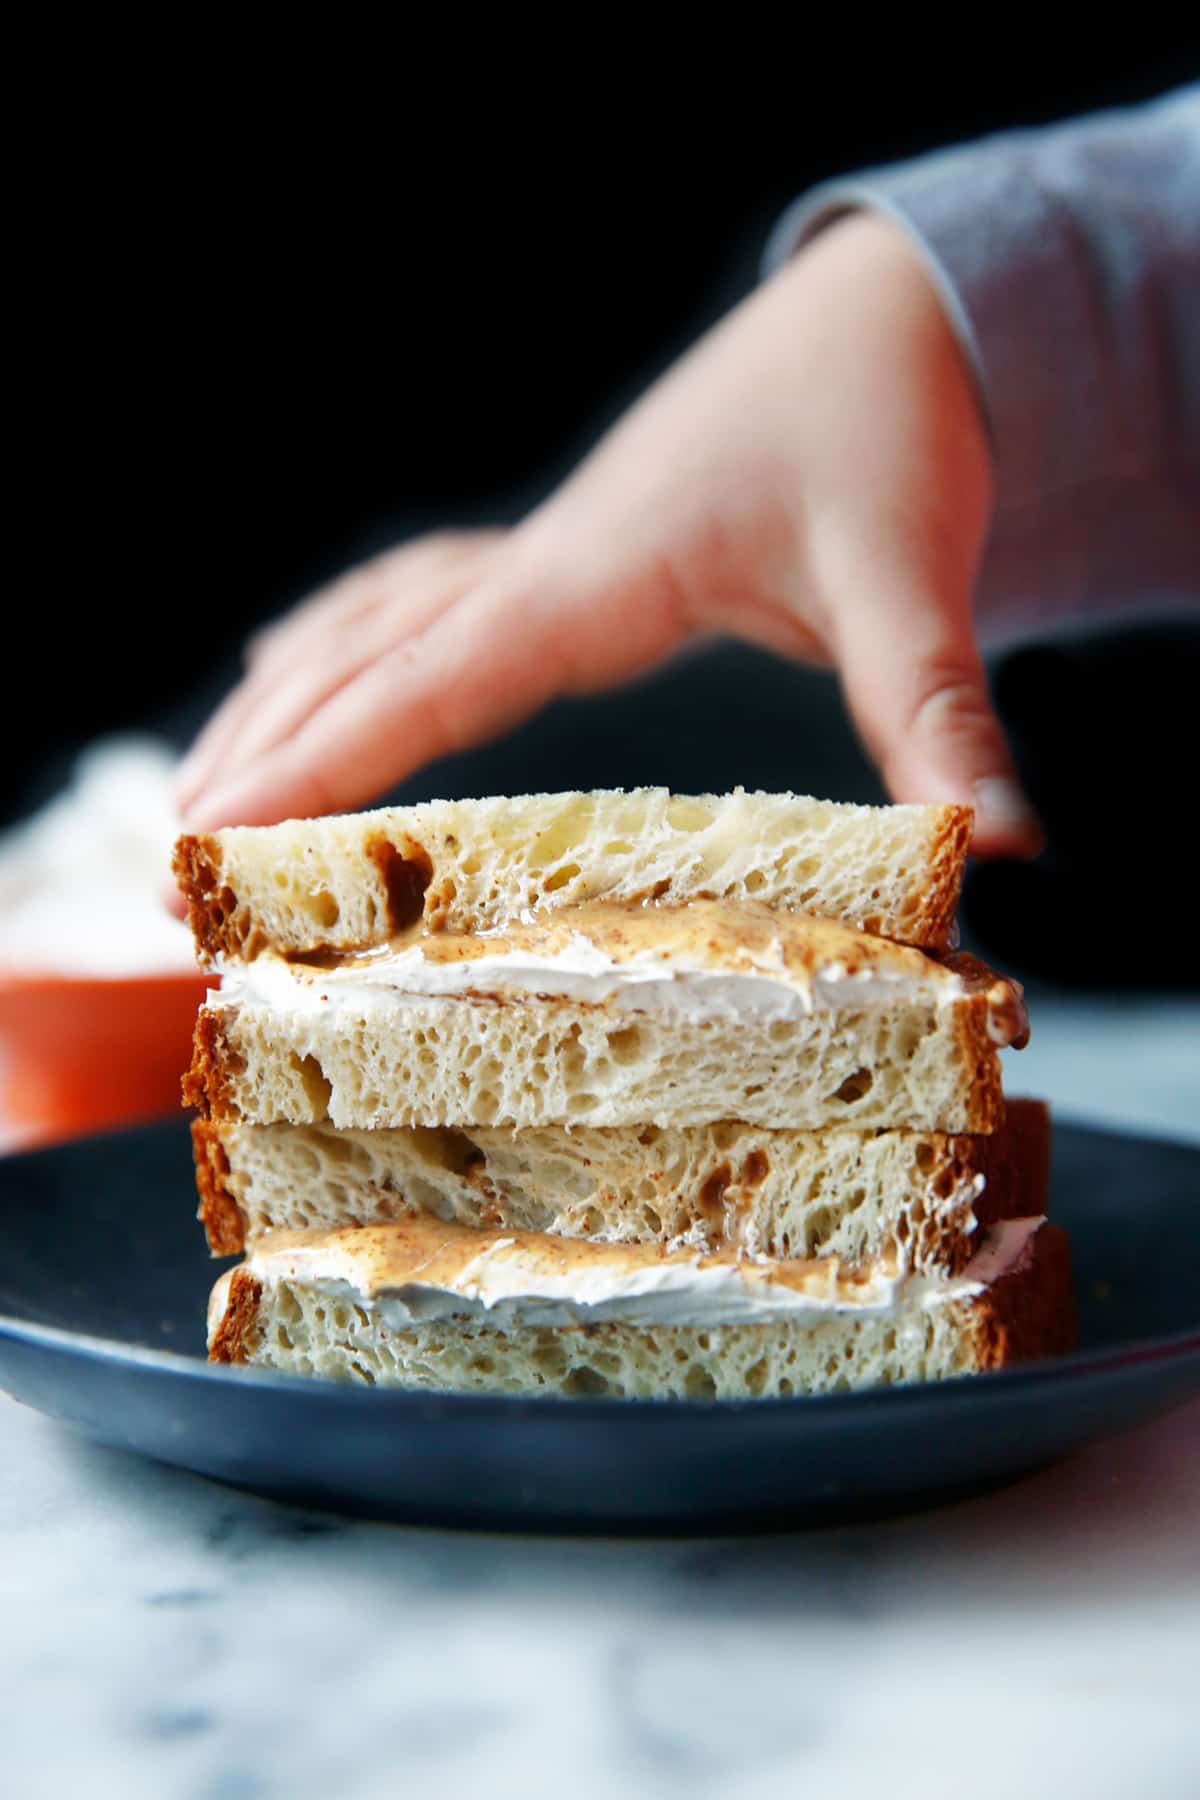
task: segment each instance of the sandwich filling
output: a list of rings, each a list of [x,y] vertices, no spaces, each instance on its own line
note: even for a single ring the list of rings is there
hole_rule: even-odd
[[[497,932],[466,935],[436,934],[360,952],[288,958],[267,950],[249,962],[221,964],[220,1004],[248,1004],[301,1013],[349,1012],[360,1015],[438,999],[550,999],[689,1020],[738,1018],[759,1026],[824,1011],[953,1004],[978,991],[987,995],[990,1035],[999,1045],[1022,1041],[1027,1026],[1018,988],[1006,981],[943,963],[921,952],[825,919],[777,912],[753,902],[698,901],[679,907],[600,902],[533,917]]]
[[[667,1252],[648,1244],[604,1244],[519,1232],[500,1234],[447,1223],[423,1213],[388,1225],[329,1232],[275,1232],[260,1240],[241,1267],[264,1286],[290,1281],[372,1314],[396,1330],[452,1318],[485,1322],[497,1329],[582,1326],[617,1321],[630,1325],[712,1327],[853,1312],[910,1312],[973,1296],[1016,1267],[1042,1219],[1009,1220],[993,1227],[960,1277],[936,1280],[888,1260],[853,1269],[836,1259],[759,1261],[724,1253]],[[230,1275],[217,1284],[210,1307],[210,1332],[224,1316]]]

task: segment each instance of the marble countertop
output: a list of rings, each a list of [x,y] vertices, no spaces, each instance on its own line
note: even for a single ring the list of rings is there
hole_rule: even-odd
[[[401,1795],[758,1797],[803,1795],[995,1799],[1191,1800],[1200,1780],[1200,1403],[998,1493],[934,1512],[877,1524],[744,1539],[632,1541],[500,1537],[351,1522],[274,1505],[85,1441],[0,1395],[0,1795],[257,1800]],[[1035,1039],[1011,1085],[1045,1093],[1073,1115],[1200,1139],[1200,1009],[1188,1003],[1037,1000]]]

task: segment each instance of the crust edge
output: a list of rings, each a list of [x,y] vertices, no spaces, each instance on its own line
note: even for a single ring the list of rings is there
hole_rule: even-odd
[[[196,1182],[199,1199],[197,1216],[204,1228],[211,1253],[215,1258],[241,1254],[245,1248],[247,1220],[230,1184],[231,1170],[230,1160],[218,1125],[209,1119],[193,1120],[191,1129]]]
[[[224,1311],[210,1340],[208,1355],[210,1363],[243,1364],[249,1360],[263,1294],[262,1284],[242,1268],[235,1268],[229,1277]]]
[[[989,1371],[1071,1351],[1077,1342],[1077,1314],[1071,1276],[1070,1248],[1067,1234],[1059,1227],[1044,1221],[1012,1269],[993,1283],[980,1310],[974,1338],[974,1370]]]

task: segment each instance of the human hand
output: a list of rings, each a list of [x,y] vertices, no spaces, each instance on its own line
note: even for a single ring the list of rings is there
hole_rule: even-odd
[[[895,800],[974,804],[978,855],[1031,855],[1041,843],[989,698],[972,619],[972,592],[993,505],[990,455],[973,383],[923,263],[898,226],[865,212],[835,223],[739,307],[647,393],[557,492],[513,530],[425,538],[358,567],[249,645],[247,675],[202,733],[179,774],[179,803],[190,830],[344,810],[367,802],[426,762],[502,732],[557,695],[600,689],[643,671],[695,633],[726,632],[837,670],[857,729]]]

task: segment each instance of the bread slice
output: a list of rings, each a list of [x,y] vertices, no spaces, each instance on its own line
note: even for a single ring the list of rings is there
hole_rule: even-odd
[[[1047,1211],[1049,1113],[1038,1100],[1011,1100],[1003,1127],[991,1136],[837,1129],[822,1132],[774,1131],[735,1122],[679,1128],[635,1127],[572,1130],[552,1125],[515,1134],[495,1128],[340,1131],[328,1126],[255,1125],[197,1120],[192,1127],[202,1222],[214,1255],[238,1255],[270,1232],[377,1225],[420,1211],[476,1229],[532,1231],[609,1243],[641,1242],[787,1258],[835,1255],[854,1265],[891,1255],[921,1270],[959,1273],[975,1251],[980,1227]]]
[[[431,1241],[428,1219],[334,1234],[282,1234],[216,1283],[209,1313],[210,1358],[289,1373],[395,1387],[496,1393],[735,1399],[816,1393],[986,1371],[1070,1349],[1075,1334],[1067,1248],[1063,1233],[1035,1219],[1000,1225],[959,1280],[936,1285],[880,1267],[848,1277],[835,1260],[766,1264],[658,1254],[648,1246],[609,1247],[515,1234],[505,1239],[442,1225]]]
[[[555,1001],[433,1000],[416,1003],[393,1021],[289,1012],[254,1006],[203,1008],[198,1016],[192,1066],[184,1081],[184,1100],[210,1117],[260,1123],[330,1124],[364,1130],[414,1125],[596,1126],[701,1124],[731,1116],[761,1126],[813,1130],[843,1125],[956,1133],[994,1131],[1004,1116],[1000,1070],[986,995],[975,993],[953,1004],[817,1014],[749,1032],[735,1020],[677,1021],[651,1015],[630,1019],[596,1008]]]
[[[696,902],[678,908],[599,905],[482,937],[444,936],[396,951],[289,961],[271,952],[226,970],[220,994],[200,1015],[185,1099],[213,1117],[369,1129],[414,1125],[685,1125],[735,1117],[760,1126],[812,1129],[843,1124],[955,1132],[992,1131],[1002,1115],[997,1048],[1026,1041],[1027,1025],[1019,990],[967,956],[939,960],[835,922],[775,913],[755,903]]]
[[[532,908],[572,907],[597,898],[681,901],[703,895],[732,899],[755,898],[776,908],[826,915],[905,942],[940,950],[950,939],[972,824],[971,809],[957,806],[862,807],[785,794],[745,793],[680,798],[661,788],[436,802],[260,828],[235,828],[178,840],[174,864],[200,954],[206,959],[252,958],[268,946],[284,954],[362,950],[407,933],[492,931]]]

